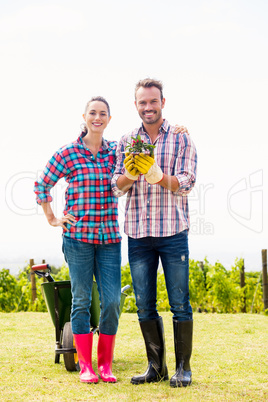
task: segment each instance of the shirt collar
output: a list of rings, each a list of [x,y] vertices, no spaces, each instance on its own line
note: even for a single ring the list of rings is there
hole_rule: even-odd
[[[169,125],[168,121],[165,119],[163,119],[163,122],[160,128],[159,129],[159,134],[161,135],[162,133],[166,133],[168,131]],[[147,134],[148,135],[145,130],[144,127],[143,122],[140,128],[140,129],[143,134]]]
[[[111,148],[109,146],[107,141],[103,138],[102,139],[102,149],[104,150],[108,150],[108,152]],[[84,144],[83,139],[86,134],[85,132],[82,132],[78,138],[77,142],[84,147]]]

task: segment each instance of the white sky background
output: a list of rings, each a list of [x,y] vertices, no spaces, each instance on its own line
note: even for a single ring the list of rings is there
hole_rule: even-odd
[[[268,164],[267,160],[268,108],[268,2],[264,0],[199,0],[95,1],[86,0],[68,1],[9,1],[0,0],[0,37],[1,55],[0,72],[1,142],[0,146],[1,180],[0,204],[1,210],[0,253],[0,268],[23,267],[30,257],[39,262],[44,258],[53,265],[60,265],[63,261],[61,250],[61,229],[49,226],[40,208],[36,206],[33,190],[33,182],[54,152],[61,146],[77,138],[85,104],[94,95],[102,95],[110,102],[112,120],[105,133],[105,138],[118,140],[124,134],[141,124],[134,105],[134,88],[137,80],[149,76],[163,81],[166,104],[163,114],[172,125],[176,123],[186,125],[198,149],[198,180],[190,198],[192,230],[189,237],[191,258],[202,261],[206,256],[212,264],[217,260],[229,269],[236,257],[244,257],[247,270],[261,270],[261,249],[268,248],[267,211]],[[59,216],[63,207],[63,194],[64,182],[60,182],[55,191],[54,207]],[[119,200],[120,222],[122,228],[124,200]],[[124,236],[123,245],[123,264],[127,263],[126,240]]]

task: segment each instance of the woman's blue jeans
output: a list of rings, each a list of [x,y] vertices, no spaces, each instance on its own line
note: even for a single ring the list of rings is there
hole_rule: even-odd
[[[156,304],[157,302],[157,271],[160,257],[164,272],[170,307],[172,313],[174,318],[179,321],[192,320],[192,310],[189,299],[189,262],[188,239],[188,233],[186,230],[173,236],[165,237],[148,237],[137,239],[128,237],[128,246],[129,260],[134,291],[135,293],[138,317],[140,322],[159,318]]]
[[[72,325],[72,330],[74,334],[86,334],[90,332],[90,316],[91,296],[93,280],[93,274],[95,277],[100,297],[100,303],[101,311],[99,329],[102,334],[115,335],[118,327],[121,293],[121,243],[113,243],[96,245],[79,241],[63,236],[63,250],[65,258],[68,264],[71,281],[72,301],[71,321]]]

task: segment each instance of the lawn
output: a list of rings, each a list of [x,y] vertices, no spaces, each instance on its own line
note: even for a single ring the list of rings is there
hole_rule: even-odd
[[[67,372],[61,358],[61,364],[54,364],[54,346],[55,340],[54,329],[48,313],[0,313],[1,342],[0,353],[0,401],[86,401],[90,400],[107,401],[173,401],[268,401],[268,317],[263,315],[239,314],[233,315],[221,314],[194,314],[194,331],[193,352],[191,361],[193,376],[193,383],[191,387],[183,388],[171,388],[168,382],[135,386],[129,383],[134,374],[143,373],[146,367],[145,350],[136,315],[123,313],[120,319],[113,366],[113,371],[119,381],[115,384],[100,383],[93,385],[80,383],[78,372]],[[167,361],[170,377],[174,372],[174,351],[171,313],[162,313],[166,335]],[[97,334],[94,338],[93,366],[96,370],[96,354]]]

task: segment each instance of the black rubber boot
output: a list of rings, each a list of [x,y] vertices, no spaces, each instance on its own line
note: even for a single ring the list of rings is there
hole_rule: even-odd
[[[192,381],[192,375],[190,365],[190,359],[192,351],[193,322],[193,320],[183,321],[178,321],[173,318],[174,340],[175,349],[176,369],[176,373],[171,377],[170,382],[170,387],[185,387],[190,385]]]
[[[131,379],[131,383],[136,385],[140,384],[163,381],[168,380],[168,372],[166,364],[166,357],[164,335],[164,331],[162,317],[157,318],[159,319],[140,322],[141,330],[144,338],[146,349],[147,356],[148,360],[148,366],[146,371],[143,375],[135,376]]]

